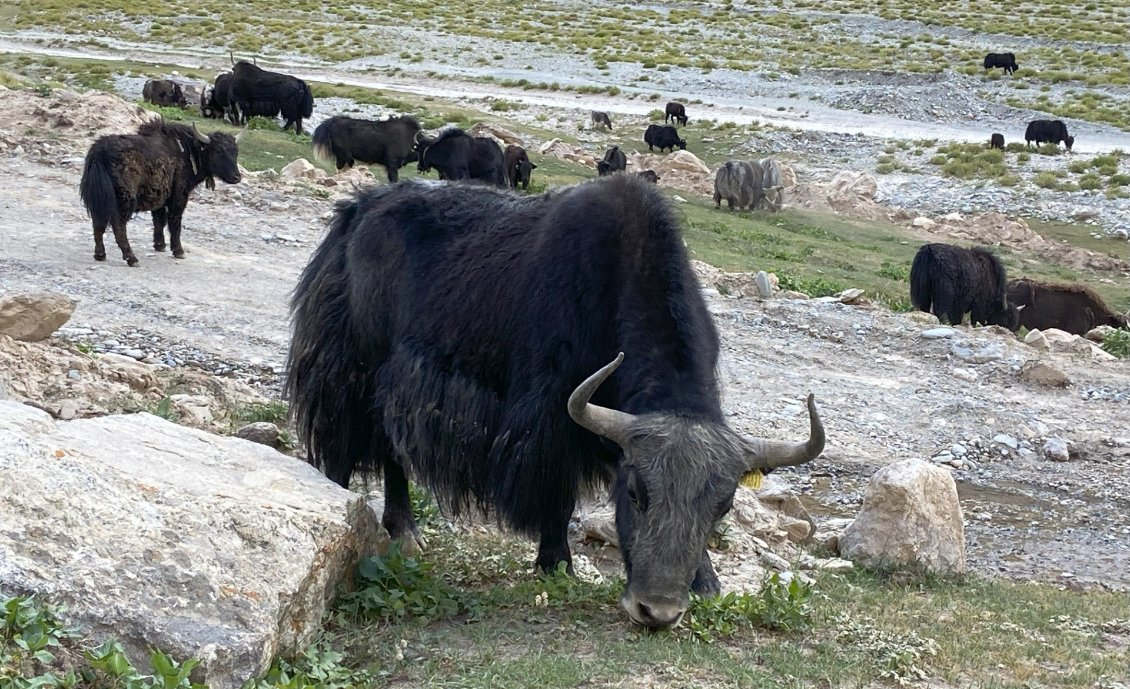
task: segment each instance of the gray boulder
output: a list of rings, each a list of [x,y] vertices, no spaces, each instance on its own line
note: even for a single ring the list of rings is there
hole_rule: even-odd
[[[839,552],[843,557],[863,566],[915,566],[939,573],[962,573],[966,568],[963,519],[955,483],[951,472],[915,458],[889,464],[875,473],[866,488],[861,512],[839,538]]]
[[[196,657],[203,661],[194,678],[216,689],[233,689],[266,670],[274,654],[294,652],[311,642],[336,587],[351,574],[359,556],[377,551],[386,536],[363,496],[338,488],[310,466],[259,444],[179,426],[146,413],[57,422],[45,413],[20,403],[0,402],[0,590],[37,595],[68,607],[69,622],[79,624],[97,638],[119,638],[136,663],[145,664],[150,645],[181,659]]]

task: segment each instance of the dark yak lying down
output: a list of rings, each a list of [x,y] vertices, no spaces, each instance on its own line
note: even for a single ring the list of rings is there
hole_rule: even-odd
[[[808,462],[822,451],[825,436],[810,395],[811,438],[798,443],[744,438],[726,426],[717,377],[718,335],[689,262],[672,207],[655,186],[632,175],[614,175],[537,196],[521,196],[487,186],[413,181],[367,189],[338,204],[330,231],[304,271],[292,303],[294,325],[286,387],[310,461],[343,486],[355,471],[383,472],[386,504],[382,522],[394,538],[410,537],[417,531],[409,503],[406,475],[427,485],[453,511],[490,506],[503,524],[540,540],[536,566],[547,571],[571,560],[567,529],[578,499],[592,487],[611,484],[627,581],[621,602],[633,621],[653,628],[677,624],[688,604],[688,590],[715,594],[720,588],[705,546],[716,521],[730,509],[739,478],[752,467],[769,468]]]
[[[1054,328],[1083,336],[1098,325],[1107,325],[1118,328],[1127,328],[1127,317],[1109,308],[1098,294],[1085,285],[1073,284],[1055,284],[1026,279],[1019,279],[1008,282],[1008,300],[1021,308],[1019,325],[1031,330]]]
[[[1005,269],[996,256],[984,248],[968,248],[932,242],[921,247],[914,258],[910,273],[910,296],[914,307],[921,311],[932,312],[942,322],[956,325],[961,323],[965,313],[971,313],[971,323],[999,325],[1014,331],[1019,328],[1019,314],[1016,307],[1007,300],[1007,277]]]

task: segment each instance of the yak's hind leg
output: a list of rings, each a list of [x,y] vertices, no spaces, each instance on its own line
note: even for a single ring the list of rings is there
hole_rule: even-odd
[[[116,242],[122,253],[123,258],[130,267],[137,265],[138,261],[130,245],[126,231],[126,221],[119,218],[114,220],[112,223],[113,230]]]
[[[165,208],[154,209],[151,213],[153,222],[153,247],[155,251],[162,252],[166,249],[164,230],[167,220],[167,212]]]
[[[106,229],[106,224],[101,224],[95,223],[93,227],[94,240],[95,244],[94,259],[97,261],[106,261],[106,254],[103,237]]]

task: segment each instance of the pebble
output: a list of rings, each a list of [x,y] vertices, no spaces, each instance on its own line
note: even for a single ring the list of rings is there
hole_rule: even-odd
[[[993,442],[1006,446],[1011,449],[1017,449],[1019,445],[1018,441],[1011,436],[1004,434],[997,434],[992,437]]]
[[[1068,444],[1066,440],[1057,436],[1053,436],[1046,441],[1043,448],[1044,454],[1046,458],[1052,461],[1063,462],[1069,461],[1070,457]]]

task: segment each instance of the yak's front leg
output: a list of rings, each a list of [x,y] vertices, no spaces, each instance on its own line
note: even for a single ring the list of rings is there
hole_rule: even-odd
[[[406,554],[415,554],[421,551],[426,545],[411,509],[409,483],[401,464],[388,455],[383,463],[385,503],[382,518],[382,524],[389,534],[391,539],[400,541],[402,551]]]
[[[153,247],[156,252],[163,252],[166,248],[166,244],[164,234],[164,230],[167,220],[167,212],[165,208],[151,210],[153,225]]]
[[[701,563],[696,571],[691,586],[691,590],[695,593],[701,595],[718,595],[721,590],[720,583],[711,562],[708,550],[704,551]]]
[[[543,525],[541,530],[538,554],[535,564],[536,570],[549,573],[555,571],[559,564],[565,562],[568,574],[573,575],[574,571],[568,539],[568,525],[574,506],[570,503],[568,511]]]
[[[181,243],[181,225],[182,217],[185,207],[183,204],[170,204],[167,208],[167,214],[170,242],[173,255],[176,258],[184,258],[185,252]]]

